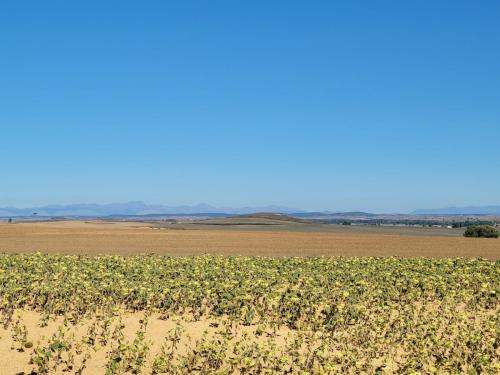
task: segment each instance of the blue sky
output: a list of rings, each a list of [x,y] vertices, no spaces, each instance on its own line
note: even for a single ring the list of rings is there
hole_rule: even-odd
[[[406,212],[418,207],[500,204],[500,1],[353,1],[343,2],[321,1],[88,1],[83,2],[55,1],[3,1],[0,7],[0,168],[0,205],[28,206],[55,203],[144,201],[172,205],[205,202],[218,206],[243,206],[277,204],[313,210],[364,210],[378,212]]]

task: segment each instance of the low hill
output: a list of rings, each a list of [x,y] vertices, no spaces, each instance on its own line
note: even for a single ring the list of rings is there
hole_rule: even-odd
[[[285,214],[273,213],[257,213],[255,214],[250,214],[211,219],[202,220],[194,222],[192,224],[215,225],[225,225],[229,226],[234,225],[274,225],[297,224],[309,224],[314,221],[289,216]]]
[[[433,209],[417,209],[410,214],[415,215],[500,215],[500,206],[471,206],[467,207],[452,207]]]

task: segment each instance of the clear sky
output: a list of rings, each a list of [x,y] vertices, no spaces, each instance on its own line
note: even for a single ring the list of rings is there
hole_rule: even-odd
[[[421,207],[429,208],[456,205],[500,204],[500,1],[224,1],[2,1],[0,8],[0,206],[12,205],[22,207],[52,203],[99,203],[135,200],[172,205],[205,202],[218,206],[245,206],[277,204],[313,210],[363,210],[377,212],[405,212]]]

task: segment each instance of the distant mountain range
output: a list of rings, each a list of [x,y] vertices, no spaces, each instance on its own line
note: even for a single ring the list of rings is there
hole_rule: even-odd
[[[329,211],[317,212],[310,212],[300,209],[273,205],[258,207],[227,208],[218,208],[205,203],[194,205],[171,206],[147,204],[141,201],[135,201],[126,203],[92,204],[49,205],[38,207],[23,208],[9,207],[0,207],[0,217],[21,217],[34,216],[53,217],[95,217],[114,216],[167,215],[221,214],[238,215],[261,213],[281,213],[303,218],[320,217],[368,217],[381,216],[375,214],[363,212],[333,212]],[[500,215],[500,206],[472,206],[470,207],[454,207],[434,209],[418,209],[407,215]]]
[[[467,207],[453,207],[433,209],[417,209],[410,214],[415,215],[500,215],[500,206],[471,206]]]
[[[143,215],[166,214],[189,214],[212,213],[219,213],[239,215],[242,214],[250,214],[259,212],[294,213],[305,212],[300,209],[278,206],[274,206],[231,208],[217,208],[207,204],[203,203],[191,206],[186,205],[182,206],[150,205],[140,201],[135,202],[100,204],[82,204],[60,205],[50,205],[39,207],[24,208],[6,207],[0,207],[0,216],[32,216],[36,213],[36,216],[85,216],[94,217],[116,215]]]

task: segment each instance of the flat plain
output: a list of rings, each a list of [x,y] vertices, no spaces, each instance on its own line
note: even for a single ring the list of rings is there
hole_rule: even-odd
[[[97,255],[102,254],[124,255],[149,254],[180,256],[207,254],[232,255],[251,255],[277,257],[286,256],[385,256],[451,258],[462,257],[481,257],[494,260],[500,258],[500,239],[475,239],[463,238],[460,230],[435,228],[382,227],[296,224],[276,225],[237,225],[231,226],[192,224],[176,224],[129,222],[86,221],[53,221],[28,223],[0,224],[0,253],[33,253]]]

